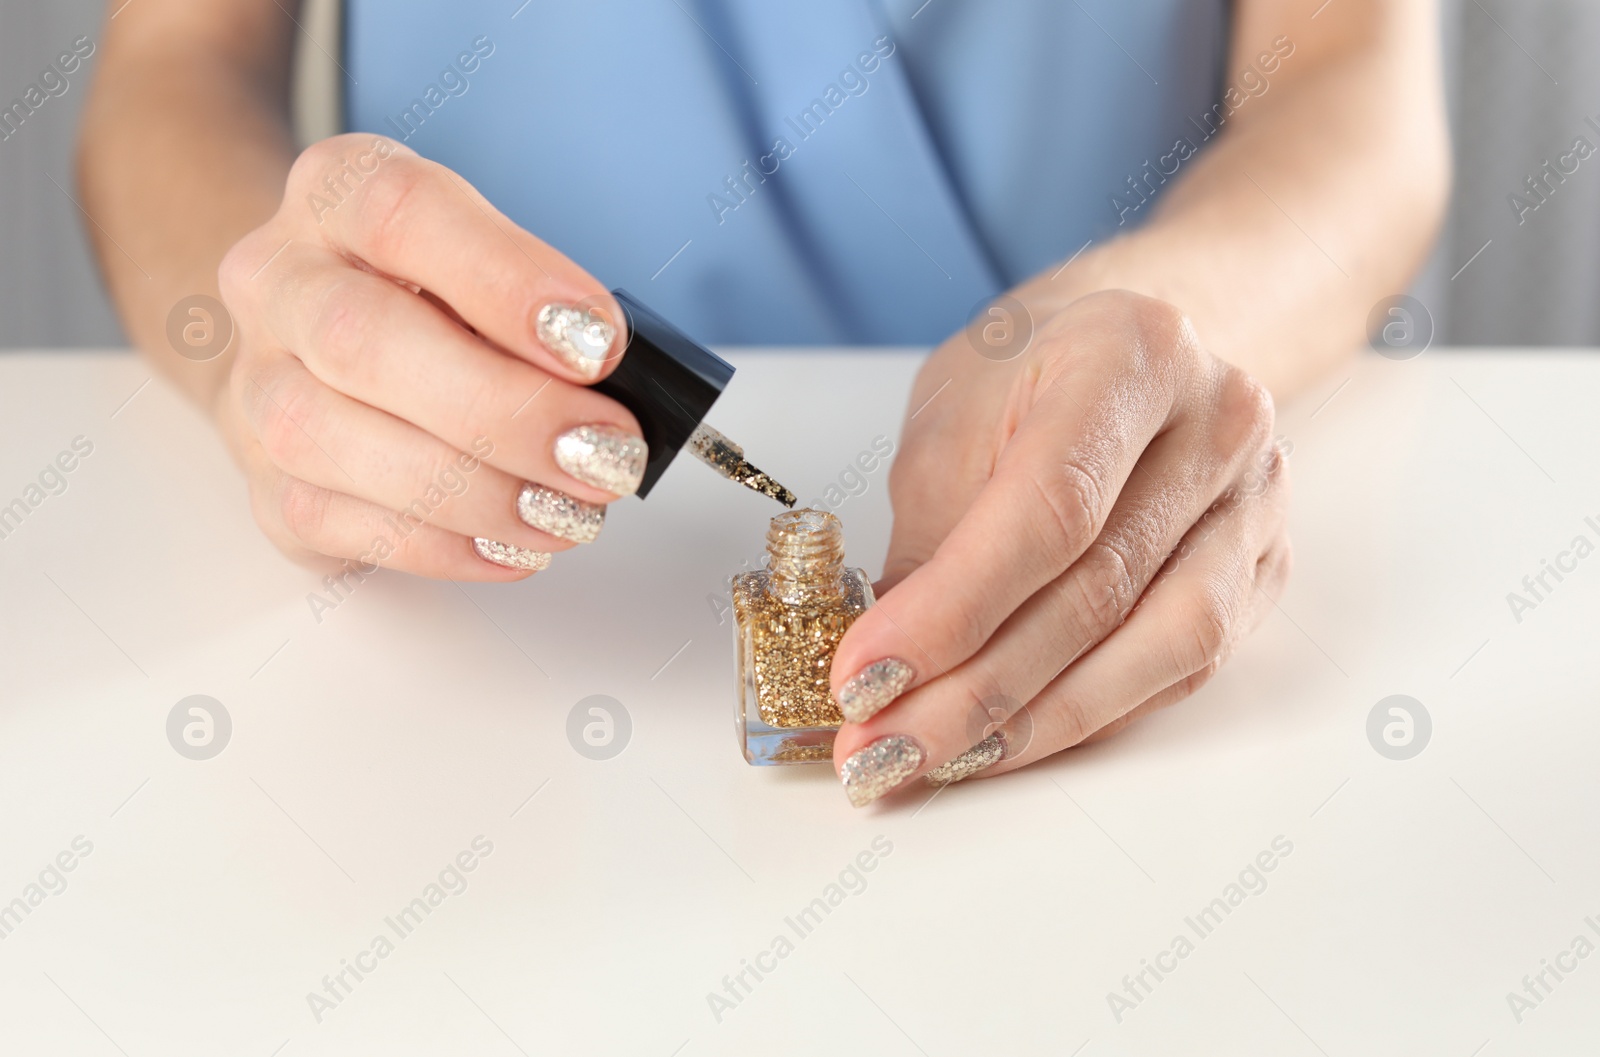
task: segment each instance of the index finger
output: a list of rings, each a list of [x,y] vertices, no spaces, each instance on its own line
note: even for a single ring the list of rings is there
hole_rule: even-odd
[[[379,272],[423,288],[448,304],[467,324],[492,343],[567,380],[590,385],[613,369],[627,343],[625,317],[605,287],[569,258],[509,220],[462,177],[385,137],[352,133],[310,147],[290,175],[290,187],[307,184],[313,217],[325,241],[338,252],[356,257]]]
[[[906,691],[943,675],[973,655],[1020,605],[1082,555],[1099,535],[1129,475],[1150,441],[1168,424],[1174,399],[1167,384],[1127,384],[1128,375],[1139,370],[1123,358],[1087,350],[1065,380],[1041,380],[1042,390],[999,456],[992,476],[931,557],[892,588],[851,626],[835,655],[832,670],[835,697],[847,722],[863,722]],[[1124,336],[1081,331],[1067,338],[1085,345],[1125,340]]]

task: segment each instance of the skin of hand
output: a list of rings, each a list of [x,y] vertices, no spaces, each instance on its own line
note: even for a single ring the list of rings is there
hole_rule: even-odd
[[[625,343],[620,311],[603,286],[568,259],[508,220],[457,175],[390,139],[353,133],[312,145],[292,166],[279,210],[229,251],[219,268],[221,293],[238,331],[238,350],[214,408],[220,430],[247,475],[255,518],[269,538],[291,556],[358,559],[426,576],[482,580],[521,579],[530,571],[496,565],[474,553],[475,537],[546,555],[576,545],[518,518],[518,494],[531,481],[597,509],[619,493],[575,476],[556,459],[557,438],[585,425],[637,437],[639,426],[627,408],[585,386],[615,367]],[[587,307],[616,326],[605,357],[581,358],[540,337],[539,312],[550,304]],[[402,516],[422,499],[425,523]]]
[[[889,480],[896,516],[878,604],[857,619],[835,656],[835,687],[868,665],[893,657],[915,674],[891,707],[841,730],[835,752],[839,760],[887,734],[915,737],[931,766],[955,758],[1002,721],[1008,756],[984,774],[1002,773],[1121,726],[1140,713],[1186,696],[1205,682],[1272,603],[1289,574],[1288,469],[1273,439],[1273,401],[1261,383],[1203,350],[1191,323],[1169,304],[1127,291],[1086,295],[1039,329],[1024,355],[1005,363],[985,359],[960,335],[938,348],[921,371],[913,401],[947,387],[909,422]]]
[[[1404,287],[1427,251],[1448,197],[1449,161],[1431,0],[1244,0],[1238,5],[1231,70],[1255,67],[1217,142],[1191,158],[1151,207],[1148,222],[1022,284],[934,352],[915,382],[889,488],[895,519],[878,602],[850,627],[834,656],[831,685],[847,720],[835,738],[834,763],[857,806],[940,768],[997,730],[1006,743],[1003,759],[992,741],[958,777],[999,775],[1121,728],[1138,715],[1183,699],[1207,680],[1279,596],[1289,573],[1287,452],[1273,440],[1273,399],[1303,392],[1361,347],[1370,306]],[[997,355],[981,329],[989,323],[1028,331]]]
[[[284,551],[311,564],[366,561],[425,575],[480,580],[519,580],[530,571],[493,564],[474,551],[479,537],[542,556],[574,544],[520,521],[517,500],[524,480],[564,494],[545,503],[587,538],[624,482],[604,487],[572,477],[552,457],[554,439],[574,426],[597,424],[637,435],[637,424],[624,407],[584,387],[612,370],[627,340],[615,304],[598,281],[500,214],[460,177],[379,136],[342,135],[297,152],[289,129],[289,73],[300,3],[294,0],[109,0],[94,81],[79,134],[77,184],[101,267],[129,336],[158,370],[209,412],[248,478],[253,512],[265,532]],[[609,358],[564,359],[539,339],[535,319],[552,302],[593,308],[617,324]],[[222,355],[201,362],[188,357],[168,335],[173,308],[196,294],[220,298],[233,318],[233,339]]]

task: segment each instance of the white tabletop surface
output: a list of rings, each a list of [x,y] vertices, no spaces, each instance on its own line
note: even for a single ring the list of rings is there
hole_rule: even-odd
[[[1600,1025],[1600,958],[1568,955],[1580,935],[1600,947],[1600,675],[1600,557],[1587,557],[1518,622],[1506,598],[1581,535],[1600,543],[1600,359],[1591,353],[1431,351],[1407,363],[1368,357],[1278,417],[1294,452],[1296,573],[1276,612],[1202,692],[1118,737],[1011,775],[852,811],[828,767],[752,769],[734,744],[730,630],[708,600],[760,545],[770,503],[681,461],[649,500],[617,503],[601,539],[520,585],[465,587],[382,573],[315,618],[318,578],[280,558],[251,523],[242,483],[199,415],[128,354],[0,354],[0,506],[19,496],[79,436],[94,448],[0,545],[0,902],[36,900],[0,938],[0,1050],[9,1055],[598,1054],[1032,1054],[1541,1055],[1594,1052]],[[879,434],[895,435],[916,358],[910,354],[732,355],[741,370],[711,419],[806,500],[821,494]],[[223,703],[233,728],[219,756],[193,761],[168,743],[167,718],[179,700],[198,693]],[[1395,693],[1423,702],[1433,733],[1419,756],[1392,761],[1368,743],[1368,712]],[[840,506],[852,562],[878,572],[889,530],[886,470]],[[590,694],[620,701],[632,730],[620,755],[592,761],[568,742],[568,714]],[[402,939],[386,924],[477,840],[492,846],[414,930]],[[1276,841],[1293,849],[1204,937],[1188,923]],[[307,996],[382,935],[393,947],[318,1022]],[[850,891],[803,937],[787,922],[845,873]],[[1120,1016],[1107,997],[1152,961],[1172,968]],[[750,962],[772,967],[731,1010],[707,999]],[[1524,1009],[1507,1000],[1548,963],[1576,966]]]

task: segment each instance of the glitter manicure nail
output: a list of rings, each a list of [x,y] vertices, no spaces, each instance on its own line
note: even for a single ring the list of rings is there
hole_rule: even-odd
[[[869,664],[840,687],[838,698],[839,708],[848,721],[860,723],[865,721],[895,700],[913,681],[915,673],[909,664],[897,658],[891,657]]]
[[[552,555],[546,553],[506,544],[484,538],[473,538],[473,549],[481,558],[498,565],[509,568],[536,572],[544,570],[550,564]]]
[[[648,456],[647,447],[642,439],[615,427],[600,425],[584,425],[568,430],[556,439],[554,455],[557,463],[562,469],[580,481],[619,495],[631,494],[636,491],[642,479]]]
[[[998,730],[958,756],[926,773],[923,778],[930,786],[941,786],[961,781],[1005,759],[1007,748],[1004,733]]]
[[[860,807],[872,802],[894,789],[919,768],[925,757],[925,752],[913,738],[901,735],[890,735],[875,740],[846,759],[841,770],[841,779],[852,806]]]
[[[536,319],[536,332],[541,342],[564,363],[586,379],[597,379],[605,363],[615,336],[615,328],[603,315],[595,311],[559,303],[550,303],[541,308]]]
[[[577,543],[592,542],[599,534],[604,524],[605,506],[582,501],[559,491],[529,482],[522,486],[516,501],[517,514],[522,521],[532,527]]]

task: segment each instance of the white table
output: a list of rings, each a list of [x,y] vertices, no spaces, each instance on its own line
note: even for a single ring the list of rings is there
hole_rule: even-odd
[[[314,620],[315,577],[279,558],[250,522],[242,484],[200,417],[128,354],[0,354],[0,505],[11,501],[80,435],[94,448],[0,545],[0,912],[64,852],[75,867],[0,939],[0,1050],[13,1055],[624,1054],[1438,1054],[1462,1057],[1593,1052],[1600,1022],[1600,956],[1586,958],[1517,1022],[1505,996],[1600,923],[1599,556],[1584,559],[1518,623],[1505,597],[1580,534],[1600,543],[1599,361],[1591,354],[1432,352],[1408,363],[1366,358],[1279,419],[1294,447],[1296,574],[1279,610],[1202,693],[1119,737],[1005,778],[853,812],[828,767],[752,769],[734,746],[730,633],[707,600],[759,545],[770,505],[690,463],[675,466],[651,500],[617,504],[601,540],[521,585],[465,587],[383,573]],[[819,494],[877,434],[895,435],[914,356],[736,354],[740,373],[711,420],[808,499]],[[1420,756],[1391,761],[1368,744],[1367,714],[1393,693],[1422,701],[1434,727]],[[192,761],[168,743],[168,712],[196,693],[224,703],[233,731],[220,756]],[[632,733],[620,756],[592,761],[568,743],[568,712],[591,694],[623,703]],[[877,572],[889,530],[885,469],[839,508],[853,561]],[[387,923],[481,835],[493,850],[403,939]],[[1204,938],[1187,924],[1280,836],[1293,850]],[[787,924],[877,840],[873,871],[803,939]],[[766,405],[782,392],[833,405],[835,427],[819,436]],[[370,969],[318,1023],[305,996],[358,956]],[[775,967],[719,1023],[707,999],[748,962]],[[1150,961],[1171,968],[1118,1023],[1107,998]],[[611,620],[625,650],[585,633]]]

